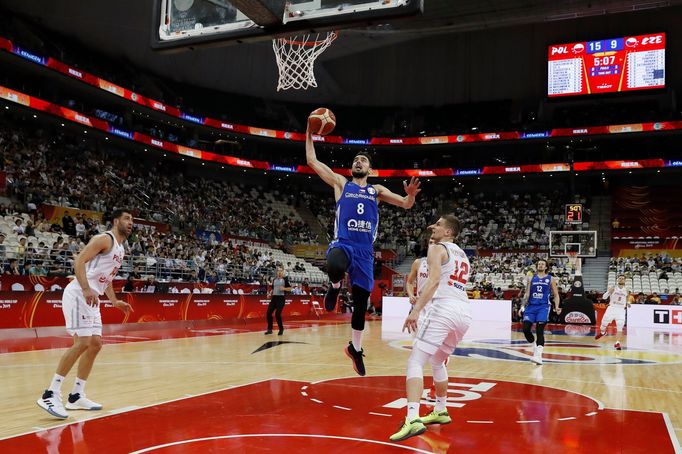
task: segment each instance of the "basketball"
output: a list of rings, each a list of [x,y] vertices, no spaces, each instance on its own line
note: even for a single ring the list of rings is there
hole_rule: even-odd
[[[336,125],[336,119],[334,113],[330,110],[326,108],[318,108],[311,113],[308,119],[309,128],[313,134],[323,135],[327,135],[333,131]]]

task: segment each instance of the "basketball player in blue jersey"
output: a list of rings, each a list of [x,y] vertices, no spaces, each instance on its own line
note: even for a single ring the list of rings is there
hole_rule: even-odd
[[[336,208],[334,238],[327,251],[327,271],[332,284],[325,298],[325,306],[328,311],[334,311],[343,276],[348,272],[353,303],[352,325],[352,339],[344,351],[353,362],[354,369],[361,376],[365,375],[362,344],[362,335],[369,296],[374,287],[373,270],[373,243],[377,235],[379,218],[378,203],[383,201],[409,210],[414,204],[416,195],[420,192],[420,181],[413,177],[409,184],[404,181],[405,196],[397,195],[383,186],[367,184],[367,179],[371,171],[370,157],[365,153],[359,153],[353,158],[351,180],[335,172],[317,159],[310,128],[306,133],[306,152],[307,164],[320,176],[322,180],[334,189]]]
[[[528,279],[527,285],[523,301],[525,309],[523,315],[523,332],[528,342],[536,344],[534,348],[534,353],[530,360],[538,365],[542,365],[542,355],[545,341],[544,336],[544,327],[548,320],[550,308],[550,293],[553,295],[555,310],[558,315],[561,311],[560,306],[560,299],[556,281],[547,272],[548,264],[546,260],[541,259],[536,262],[536,267],[537,273]],[[534,338],[531,329],[533,323],[536,323],[536,333],[537,339]]]

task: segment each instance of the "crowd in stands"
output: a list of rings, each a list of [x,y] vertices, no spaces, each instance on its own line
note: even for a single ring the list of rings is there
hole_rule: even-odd
[[[187,178],[171,164],[159,164],[156,169],[142,161],[129,159],[129,155],[108,151],[98,150],[64,136],[53,138],[27,137],[16,131],[2,130],[0,134],[0,157],[8,176],[8,190],[11,195],[28,206],[38,206],[43,203],[103,212],[109,211],[118,206],[130,205],[135,207],[137,217],[178,225],[181,229],[195,229],[219,231],[226,235],[256,238],[277,243],[310,242],[315,238],[308,226],[299,218],[284,215],[272,209],[262,191],[221,181]]]
[[[495,253],[489,256],[476,256],[470,257],[471,271],[469,283],[472,290],[478,290],[482,292],[494,292],[499,290],[516,289],[524,290],[527,283],[527,279],[536,272],[536,262],[540,259],[547,259],[549,267],[548,272],[557,279],[560,291],[566,292],[570,290],[572,282],[570,278],[573,269],[566,258],[548,258],[546,253]]]
[[[142,160],[131,160],[125,153],[98,149],[65,135],[49,139],[38,133],[32,135],[7,127],[0,130],[0,165],[7,175],[7,193],[16,201],[9,206],[0,205],[0,214],[9,227],[0,237],[0,254],[6,249],[3,245],[6,235],[14,235],[17,243],[11,254],[5,254],[4,258],[17,260],[19,267],[5,270],[17,274],[44,274],[46,265],[51,276],[70,273],[74,257],[91,236],[107,229],[95,216],[89,217],[74,210],[56,221],[49,222],[38,207],[45,204],[104,212],[123,206],[132,206],[137,217],[172,224],[176,233],[166,234],[152,230],[136,229],[128,242],[130,255],[135,262],[133,269],[155,267],[157,276],[163,278],[197,279],[206,281],[225,280],[231,275],[249,281],[271,274],[277,263],[257,253],[249,253],[248,248],[227,242],[207,242],[190,233],[197,230],[206,230],[231,237],[247,237],[278,245],[313,242],[314,236],[307,225],[290,210],[283,212],[274,200],[274,196],[255,187],[239,186],[222,181],[187,178],[171,165],[160,164],[164,169],[155,169]]]

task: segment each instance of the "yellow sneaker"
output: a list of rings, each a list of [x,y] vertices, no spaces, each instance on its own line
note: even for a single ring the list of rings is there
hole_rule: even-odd
[[[389,437],[390,441],[402,441],[409,438],[413,436],[420,435],[426,431],[426,427],[419,418],[415,419],[410,422],[406,417],[405,421],[400,430]]]
[[[425,425],[436,424],[447,424],[451,422],[451,418],[448,413],[447,409],[438,412],[435,410],[429,414],[425,416],[420,417],[421,422]]]

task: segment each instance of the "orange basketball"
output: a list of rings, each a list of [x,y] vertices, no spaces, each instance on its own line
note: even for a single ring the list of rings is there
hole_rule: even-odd
[[[333,112],[326,108],[318,108],[312,112],[308,118],[308,122],[310,130],[313,134],[326,135],[332,132],[336,125],[336,118]]]

